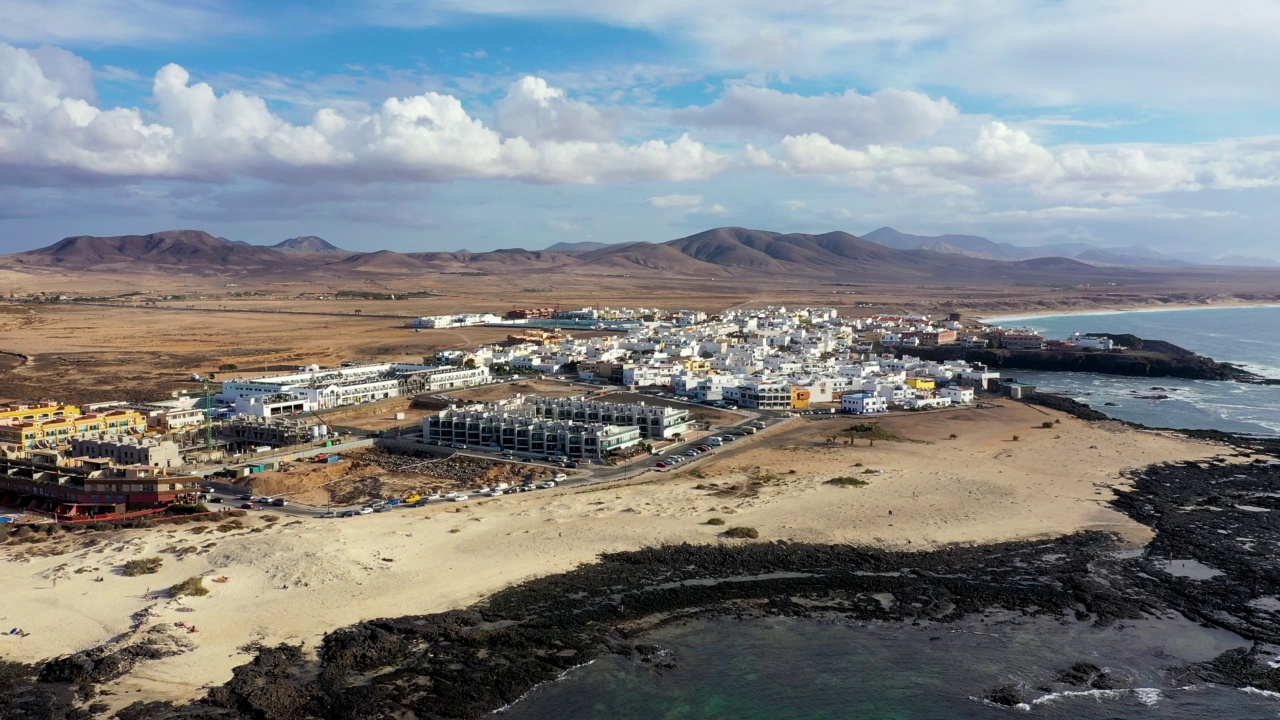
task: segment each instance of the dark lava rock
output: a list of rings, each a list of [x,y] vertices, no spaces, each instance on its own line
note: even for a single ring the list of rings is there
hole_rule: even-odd
[[[943,345],[895,351],[934,361],[962,360],[973,363],[982,363],[992,368],[1051,371],[1090,372],[1126,376],[1149,377],[1174,377],[1186,379],[1231,380],[1254,383],[1265,382],[1264,378],[1232,364],[1219,362],[1164,341],[1142,339],[1131,335],[1111,335],[1096,332],[1096,336],[1109,337],[1125,350],[1101,351],[1072,348],[1037,350],[1024,350],[965,348],[959,345]]]
[[[1074,664],[1070,668],[1060,671],[1057,678],[1058,682],[1074,686],[1086,686],[1095,678],[1102,673],[1101,669],[1095,665],[1083,662]]]
[[[1025,701],[1017,687],[1011,685],[1007,685],[992,690],[983,696],[983,699],[994,704],[1005,707],[1015,707],[1025,702]]]
[[[792,616],[923,623],[949,622],[995,609],[1103,624],[1175,610],[1192,619],[1262,642],[1280,643],[1280,619],[1255,599],[1280,596],[1280,513],[1241,511],[1241,505],[1280,510],[1280,465],[1183,462],[1153,466],[1134,474],[1131,491],[1117,493],[1114,507],[1157,532],[1147,552],[1136,558],[1118,558],[1114,536],[1087,532],[1051,540],[950,547],[915,553],[862,547],[785,542],[756,543],[748,546],[669,545],[602,555],[598,562],[500,591],[467,610],[368,621],[334,631],[325,638],[314,662],[293,646],[257,648],[254,660],[235,669],[232,680],[193,704],[137,703],[120,713],[121,720],[174,720],[179,718],[352,720],[395,717],[476,718],[516,701],[529,690],[605,653],[636,654],[665,670],[675,665],[640,635],[666,618]],[[79,718],[72,701],[87,694],[76,685],[107,683],[139,658],[100,649],[52,661],[39,672],[25,666],[0,665],[0,718]],[[1280,673],[1259,662],[1255,654],[1236,652],[1188,669],[1203,680],[1280,690]],[[1063,682],[1100,689],[1119,684],[1092,664],[1081,663],[1063,671]],[[1161,558],[1191,558],[1221,572],[1209,579],[1177,577],[1158,565]],[[987,694],[988,701],[1008,707],[1024,702],[1017,688],[1004,686]],[[875,597],[889,592],[897,601],[887,610]]]

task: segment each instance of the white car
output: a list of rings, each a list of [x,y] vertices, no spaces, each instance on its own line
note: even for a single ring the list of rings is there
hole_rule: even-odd
[[[360,515],[371,514],[375,511],[373,508],[369,506],[364,506],[358,511]]]
[[[460,502],[468,500],[469,496],[462,494],[456,494],[449,499],[454,502]]]
[[[490,497],[496,497],[504,495],[504,491],[499,489],[495,489],[485,493]]]
[[[460,494],[455,491],[450,491],[445,493],[444,497],[448,499],[452,499],[458,496]]]

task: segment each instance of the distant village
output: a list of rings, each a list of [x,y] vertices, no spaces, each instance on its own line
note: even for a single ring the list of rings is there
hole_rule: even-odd
[[[144,403],[106,402],[81,407],[47,400],[0,407],[0,506],[68,521],[147,514],[200,500],[200,478],[211,467],[232,476],[279,468],[282,450],[334,445],[348,440],[320,414],[396,398],[427,398],[439,406],[401,441],[456,448],[479,447],[499,453],[496,459],[605,463],[659,443],[677,441],[695,425],[690,412],[698,406],[779,416],[816,413],[861,415],[938,409],[974,403],[980,392],[1003,392],[1015,397],[1028,390],[984,366],[960,361],[932,361],[913,356],[911,349],[947,345],[1035,350],[1057,345],[1102,351],[1113,349],[1107,338],[1076,336],[1058,344],[1025,330],[965,322],[958,313],[940,318],[894,315],[843,318],[831,307],[732,309],[715,315],[689,310],[666,312],[651,308],[519,309],[505,315],[471,314],[416,318],[407,325],[414,330],[485,325],[510,327],[506,341],[464,350],[444,350],[415,363],[341,363],[338,367],[302,366],[287,374],[222,378],[215,384],[193,373],[207,390]],[[581,384],[581,397],[551,399],[512,394],[507,400],[477,403],[454,400],[447,393],[531,376],[550,376]],[[622,403],[605,397],[605,388],[632,391]]]

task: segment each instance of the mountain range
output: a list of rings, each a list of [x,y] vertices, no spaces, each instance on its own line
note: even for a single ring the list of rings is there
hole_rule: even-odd
[[[1269,259],[1234,256],[1216,257],[1192,253],[1178,254],[1165,253],[1142,245],[1105,248],[1078,242],[1025,246],[993,241],[982,236],[960,235],[922,236],[906,234],[887,226],[862,235],[864,239],[899,250],[927,250],[940,253],[995,260],[1023,260],[1041,257],[1065,257],[1100,266],[1151,267],[1228,266],[1257,267],[1277,267],[1280,263]]]
[[[1136,270],[1096,265],[1061,257],[999,260],[931,249],[897,249],[843,232],[813,235],[724,227],[663,243],[635,242],[567,250],[504,249],[485,252],[399,253],[387,250],[365,253],[342,251],[316,237],[294,238],[272,247],[236,243],[198,230],[178,230],[142,235],[107,237],[77,236],[64,239],[47,247],[0,258],[0,263],[15,269],[81,271],[175,272],[191,274],[288,275],[301,278],[325,278],[420,275],[435,273],[522,274],[576,270],[662,276],[851,280],[866,282],[981,281],[1029,282],[1096,279],[1119,280]]]

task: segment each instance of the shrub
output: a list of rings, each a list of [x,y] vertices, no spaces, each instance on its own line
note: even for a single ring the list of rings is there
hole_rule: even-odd
[[[726,537],[738,539],[758,539],[759,533],[756,529],[752,527],[739,526],[727,529],[724,533]]]
[[[168,512],[175,515],[184,515],[205,513],[209,512],[207,507],[200,502],[195,504],[176,504],[169,507]]]
[[[125,576],[132,577],[149,574],[153,574],[159,571],[163,562],[161,557],[153,557],[151,558],[135,559],[125,562],[122,568],[122,572]]]
[[[265,514],[258,517],[263,521],[269,523],[277,522],[280,518],[277,515]]]
[[[722,526],[726,524],[722,518],[717,517],[713,517],[706,521],[706,524],[716,526]]]
[[[837,477],[827,480],[826,484],[842,487],[861,487],[869,485],[868,481],[855,477]]]
[[[112,525],[105,523],[94,523],[90,528],[91,530],[98,531],[108,531],[114,529]]]
[[[949,435],[949,439],[953,440],[958,439],[958,435],[954,433],[953,433]]]
[[[1015,435],[1012,436],[1012,440],[1015,442],[1019,441],[1020,440],[1020,436],[1015,434]]]
[[[1051,420],[1042,422],[1040,427],[1043,429],[1049,429],[1053,428],[1054,424]]]
[[[188,579],[169,588],[169,593],[171,597],[176,598],[186,596],[203,596],[209,594],[209,590],[203,585],[203,579],[199,575]]]

